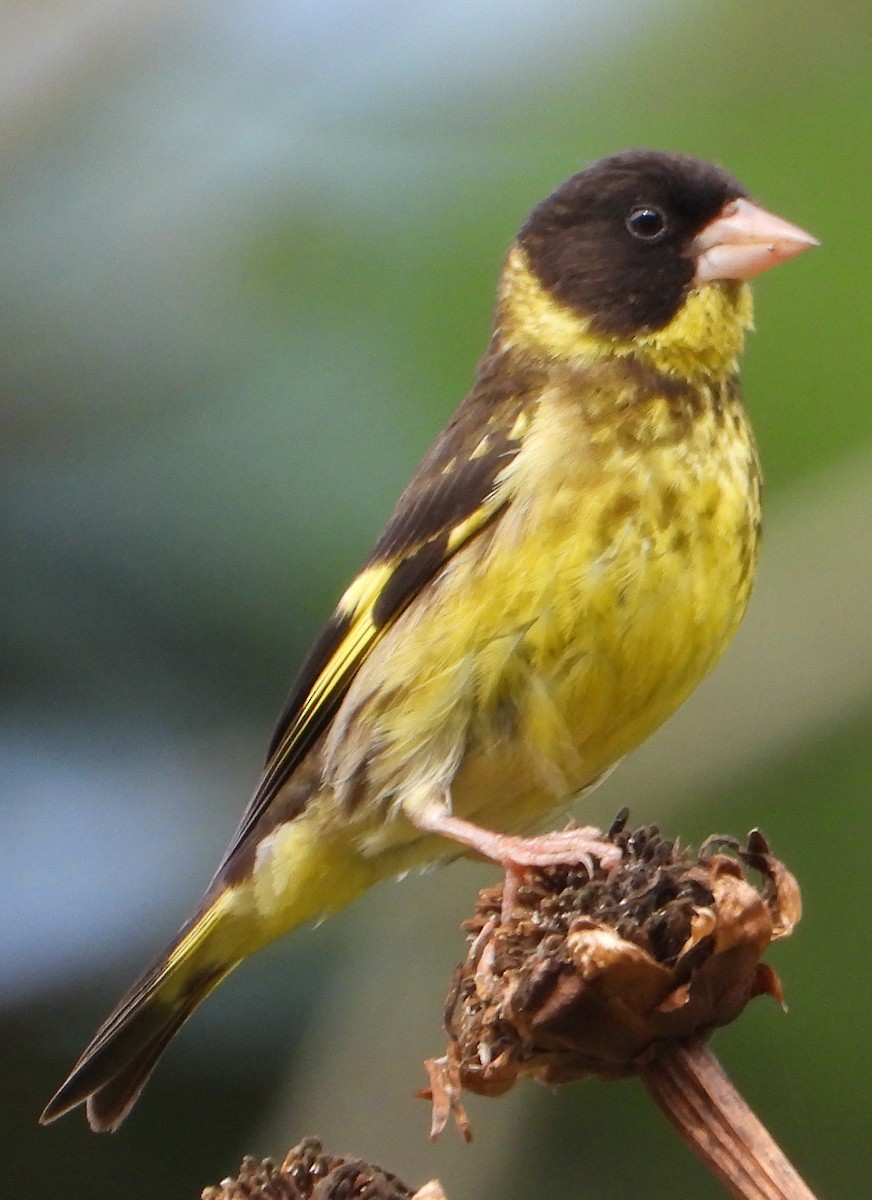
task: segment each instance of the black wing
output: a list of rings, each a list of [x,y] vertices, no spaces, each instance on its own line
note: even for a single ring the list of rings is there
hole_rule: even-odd
[[[365,658],[401,613],[460,548],[492,521],[502,505],[495,488],[500,473],[516,454],[528,421],[536,388],[533,380],[501,376],[495,380],[497,368],[485,359],[477,384],[417,469],[362,571],[345,591],[299,673],[281,713],[271,742],[264,771],[218,872],[234,858],[277,793],[327,727]]]

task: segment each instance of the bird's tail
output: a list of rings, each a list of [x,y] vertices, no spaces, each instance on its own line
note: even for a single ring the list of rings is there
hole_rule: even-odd
[[[112,1131],[121,1123],[139,1095],[166,1046],[197,1006],[240,961],[242,953],[233,954],[226,930],[237,923],[227,911],[229,896],[226,891],[204,907],[185,925],[165,952],[129,991],[98,1031],[40,1117],[41,1124],[49,1123],[80,1104],[85,1104],[88,1121],[94,1131]]]

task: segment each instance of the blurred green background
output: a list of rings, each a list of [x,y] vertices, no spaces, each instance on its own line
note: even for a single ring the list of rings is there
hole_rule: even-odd
[[[79,1115],[44,1130],[34,1124],[40,1108],[117,996],[197,901],[258,771],[273,717],[309,640],[370,545],[417,460],[464,392],[485,341],[500,258],[528,207],[597,155],[636,144],[676,149],[720,160],[767,206],[816,233],[823,247],[758,282],[758,326],[743,376],[767,474],[767,527],[759,585],[747,623],[725,661],[688,706],[587,805],[584,816],[606,822],[620,805],[688,841],[760,825],[803,884],[807,915],[792,941],[775,949],[791,1013],[761,1000],[715,1041],[719,1054],[811,1184],[825,1196],[868,1197],[870,1168],[869,782],[872,777],[872,429],[868,211],[872,122],[872,9],[857,0],[774,0],[757,6],[728,0],[445,0],[441,3],[254,0],[8,0],[0,12],[0,324],[3,415],[0,545],[4,575],[0,824],[0,1139],[9,1194],[107,1200],[190,1197],[234,1170],[243,1151],[279,1155],[306,1133],[394,1169],[416,1184],[438,1174],[452,1197],[721,1197],[635,1084],[576,1086],[553,1097],[527,1084],[503,1100],[470,1103],[477,1141],[427,1143],[420,1059],[442,1051],[441,1001],[462,944],[457,924],[492,871],[467,865],[381,888],[318,930],[304,930],[250,962],[209,1001],[173,1046],[131,1118],[112,1139],[88,1134]]]

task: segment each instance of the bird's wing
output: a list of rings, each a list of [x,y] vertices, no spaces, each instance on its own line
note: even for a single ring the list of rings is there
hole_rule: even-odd
[[[471,393],[418,468],[362,571],[345,591],[299,673],[277,723],[262,776],[220,866],[219,875],[240,850],[271,801],[326,728],[368,654],[401,613],[458,550],[485,527],[503,506],[495,487],[499,474],[517,453],[529,413],[530,395],[520,389],[485,402],[476,391]]]

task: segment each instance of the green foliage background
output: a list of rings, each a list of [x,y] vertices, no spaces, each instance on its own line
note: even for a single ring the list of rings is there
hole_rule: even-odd
[[[765,204],[820,236],[822,249],[762,279],[744,380],[765,466],[770,507],[786,521],[853,472],[852,506],[823,531],[828,556],[812,598],[786,588],[780,603],[825,630],[802,725],[660,808],[641,786],[633,810],[690,840],[760,824],[803,884],[807,915],[794,940],[774,953],[790,1004],[789,1018],[759,1001],[716,1044],[750,1099],[822,1196],[869,1195],[869,878],[872,676],[855,679],[844,703],[825,700],[834,661],[869,658],[868,596],[858,594],[872,542],[862,506],[872,507],[872,343],[868,331],[872,248],[867,225],[872,127],[872,13],[858,0],[671,3],[617,9],[594,40],[584,4],[537,32],[530,0],[528,33],[516,44],[470,31],[476,11],[434,10],[434,45],[472,39],[465,73],[429,57],[427,38],[410,36],[405,74],[353,72],[355,38],[388,25],[400,57],[418,6],[324,11],[320,63],[289,50],[259,66],[246,40],[209,39],[227,17],[223,3],[168,7],[92,32],[0,108],[0,382],[5,406],[0,542],[7,592],[1,653],[6,785],[0,794],[7,938],[0,942],[0,1137],[14,1194],[84,1198],[194,1197],[253,1149],[278,1155],[306,1133],[283,1103],[324,1071],[373,1118],[368,1144],[329,1146],[444,1177],[454,1200],[468,1194],[471,1165],[491,1162],[475,1193],[509,1196],[721,1196],[633,1084],[516,1096],[511,1138],[497,1139],[501,1102],[474,1105],[474,1147],[426,1146],[414,1062],[390,1096],[331,1060],[312,1032],[324,1007],[362,1002],[347,973],[390,949],[392,904],[415,908],[415,880],[249,963],[195,1018],[122,1132],[112,1140],[87,1136],[78,1118],[38,1131],[36,1114],[117,993],[186,915],[232,829],[292,672],[334,598],[363,557],[413,466],[464,391],[483,345],[500,257],[528,207],[587,160],[631,144],[673,148],[723,161]],[[418,1059],[440,1050],[439,995],[416,996],[417,963],[404,962],[393,1009],[367,1012],[362,1026],[403,1025],[406,1005],[430,1008]],[[745,699],[765,731],[790,699],[751,662]],[[470,906],[478,876],[454,867],[419,888],[439,922],[441,893],[463,891],[458,914]],[[384,1134],[400,1108],[411,1108],[422,1145],[403,1163]],[[710,720],[701,740],[717,744],[726,710]],[[594,813],[607,819],[619,801],[607,790]],[[525,7],[514,6],[489,20],[520,21]],[[822,551],[810,536],[805,567]]]

